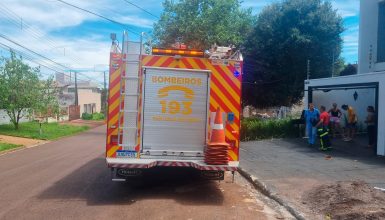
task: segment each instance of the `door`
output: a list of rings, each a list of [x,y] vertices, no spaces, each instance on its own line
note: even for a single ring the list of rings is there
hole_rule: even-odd
[[[149,152],[153,155],[182,156],[193,156],[202,155],[206,140],[206,129],[208,117],[208,86],[209,72],[203,71],[195,71],[180,69],[170,69],[149,68],[145,69],[144,90],[143,115],[143,135],[142,148],[144,152]]]

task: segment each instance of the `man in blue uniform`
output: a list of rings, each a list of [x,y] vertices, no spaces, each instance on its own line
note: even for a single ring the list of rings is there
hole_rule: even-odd
[[[317,133],[317,129],[316,127],[319,121],[320,115],[319,110],[315,108],[313,103],[309,103],[309,107],[308,110],[305,111],[305,117],[307,134],[309,138],[308,141],[310,147],[311,145],[311,147],[315,144]]]

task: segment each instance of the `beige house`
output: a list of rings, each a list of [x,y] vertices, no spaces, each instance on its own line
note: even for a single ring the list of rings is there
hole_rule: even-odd
[[[80,115],[83,113],[95,113],[101,111],[101,91],[96,84],[89,81],[82,81],[77,83],[78,95],[78,104],[80,107]],[[61,107],[67,107],[75,104],[75,86],[74,82],[69,82],[66,80],[62,80],[61,73],[56,73],[56,79],[58,84],[61,89],[59,97],[59,102]]]

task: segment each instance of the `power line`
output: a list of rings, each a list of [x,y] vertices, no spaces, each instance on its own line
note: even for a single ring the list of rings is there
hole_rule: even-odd
[[[127,0],[122,0],[124,1],[128,4],[129,4],[141,10],[154,17],[158,19],[159,19],[159,16],[156,15],[137,5]]]
[[[56,62],[49,58],[30,49],[14,41],[7,37],[2,34],[0,34],[0,37],[10,42],[11,42],[16,45],[34,54],[55,64],[64,68],[65,69],[71,70],[72,69],[68,67]],[[80,74],[87,78],[91,81],[95,81],[100,84],[101,83],[89,77],[82,74]]]
[[[59,66],[64,67],[64,69],[69,69],[68,67],[54,61],[49,58],[34,51],[16,42],[2,34],[0,34],[0,37],[24,49],[29,51],[34,54],[40,57],[50,61],[50,62],[54,63]]]
[[[25,22],[23,22],[22,17],[21,17],[17,14],[8,8],[4,5],[0,3],[0,9],[1,7],[4,11],[3,15],[5,15],[11,23],[13,23],[18,27],[20,26],[22,31],[30,32],[30,36],[31,36],[38,40],[43,40],[44,42],[52,47],[52,49],[55,48],[60,47],[52,40],[48,37],[41,38],[43,37],[40,37],[44,35],[44,33],[37,29],[31,26]],[[70,59],[72,62],[82,65],[78,62],[79,58],[75,57],[74,58],[66,56],[66,58]],[[23,28],[23,26],[25,26],[28,28]],[[19,24],[19,19],[21,24]]]
[[[57,0],[57,1],[67,5],[73,7],[77,9],[88,13],[93,15],[104,19],[111,22],[119,25],[125,28],[127,28],[127,32],[128,31],[132,33],[140,36],[140,34],[136,32],[129,29],[127,25],[122,23],[109,18],[86,9],[80,7],[69,3],[62,0]]]
[[[49,64],[48,65],[37,61],[31,56],[27,54],[9,46],[0,42],[0,47],[6,50],[11,50],[18,54],[23,58],[40,66],[42,66],[55,72],[59,72],[68,77],[72,77],[69,75],[64,73],[64,70],[56,69],[53,67],[48,66]],[[40,72],[46,75],[50,76],[53,74],[47,74],[49,73]],[[87,80],[78,80],[84,82]]]

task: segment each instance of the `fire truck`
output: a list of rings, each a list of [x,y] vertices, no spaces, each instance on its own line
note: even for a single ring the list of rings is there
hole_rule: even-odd
[[[142,41],[138,42],[129,41],[126,31],[120,47],[116,41],[116,37],[112,37],[112,45],[110,53],[110,62],[108,104],[106,148],[106,162],[111,171],[113,181],[124,181],[132,177],[140,175],[147,170],[157,167],[191,167],[199,170],[203,176],[213,179],[224,179],[224,171],[236,171],[239,164],[239,152],[242,64],[242,56],[239,51],[231,52],[232,48],[220,47],[215,47],[207,51],[192,50],[181,44],[176,48],[153,48],[145,50]],[[213,129],[223,129],[225,151],[209,153],[208,149]],[[219,119],[221,124],[215,124],[214,120]],[[222,159],[215,160],[222,154]],[[212,149],[218,149],[215,145]]]

